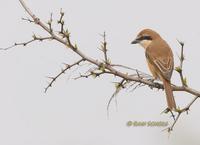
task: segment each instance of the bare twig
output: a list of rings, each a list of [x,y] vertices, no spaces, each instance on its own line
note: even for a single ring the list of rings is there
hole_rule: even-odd
[[[53,31],[52,27],[53,17],[52,19],[53,15],[51,12],[50,19],[47,23],[49,25],[49,29],[52,33]]]
[[[22,20],[27,21],[31,23],[35,22],[34,21],[28,18],[22,18]]]
[[[84,59],[81,59],[79,60],[74,63],[70,65],[66,64],[66,67],[65,68],[61,70],[61,72],[54,77],[47,77],[51,79],[50,83],[48,85],[45,89],[45,94],[49,88],[53,86],[52,85],[58,78],[59,77],[63,74],[69,69],[76,65],[79,65],[82,61],[83,63]]]
[[[60,23],[60,32],[59,33],[63,35],[65,38],[64,27],[64,19],[63,21],[64,13],[62,10],[62,9],[60,9],[60,17],[58,21],[57,22],[59,25]]]
[[[119,82],[115,82],[115,86],[116,90],[115,91],[110,98],[107,105],[107,114],[109,117],[109,108],[110,104],[112,101],[115,96],[116,98],[116,95],[121,91],[119,90],[123,89],[125,84],[122,84],[125,82],[126,84],[126,80],[124,79],[123,79]]]
[[[53,40],[53,37],[49,36],[51,37],[38,37],[34,34],[32,37],[34,38],[26,42],[15,43],[12,45],[8,47],[4,48],[0,48],[0,50],[7,50],[17,46],[26,46],[31,43],[35,41],[40,41],[49,40]]]
[[[111,73],[107,71],[101,72],[90,71],[88,74],[79,74],[79,76],[74,78],[76,80],[82,78],[87,78],[91,76],[94,78],[98,77],[104,74],[109,74]]]
[[[183,62],[185,59],[184,54],[183,50],[184,52],[184,43],[178,40],[177,39],[178,42],[181,46],[181,55],[179,56],[180,64],[179,66],[174,69],[179,73],[181,80],[183,86],[187,86],[187,84],[186,77],[184,80],[183,73]]]
[[[103,36],[103,42],[101,42],[101,49],[99,49],[103,52],[104,56],[104,60],[106,64],[110,64],[109,59],[108,61],[107,50],[108,52],[107,48],[106,35],[105,31],[102,36],[101,34],[102,38]]]

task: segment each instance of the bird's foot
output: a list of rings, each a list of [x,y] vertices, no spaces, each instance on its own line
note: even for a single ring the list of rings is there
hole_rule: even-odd
[[[147,80],[153,83],[153,85],[149,87],[152,89],[155,88],[161,89],[162,88],[160,84],[161,83],[155,82],[157,79],[158,78],[151,78]]]
[[[171,114],[171,118],[172,116],[175,121],[175,116],[171,109],[170,110],[167,106],[167,108],[161,112],[161,114],[164,113],[166,114],[170,112]]]

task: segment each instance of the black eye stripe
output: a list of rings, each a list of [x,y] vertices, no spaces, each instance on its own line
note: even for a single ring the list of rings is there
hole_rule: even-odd
[[[136,39],[138,40],[152,40],[151,36],[142,36],[138,38]]]
[[[143,36],[143,39],[146,40],[152,40],[151,36]]]

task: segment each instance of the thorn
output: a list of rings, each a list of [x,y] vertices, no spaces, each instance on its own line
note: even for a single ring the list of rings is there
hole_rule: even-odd
[[[60,14],[63,18],[64,15],[64,12],[62,11],[62,7],[60,10]]]
[[[181,46],[182,48],[184,46],[184,42],[180,41],[177,39],[178,42]]]

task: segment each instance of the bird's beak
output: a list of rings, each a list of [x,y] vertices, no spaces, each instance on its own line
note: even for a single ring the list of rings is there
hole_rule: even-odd
[[[136,44],[140,42],[137,38],[135,40],[130,43],[132,44]]]

